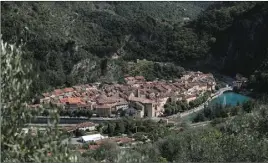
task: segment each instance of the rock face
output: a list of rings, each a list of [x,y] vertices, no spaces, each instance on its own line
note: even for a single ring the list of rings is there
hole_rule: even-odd
[[[231,27],[222,32],[217,36],[215,45],[212,48],[212,52],[214,57],[213,61],[217,68],[221,69],[225,72],[232,75],[237,72],[245,75],[249,75],[257,69],[267,60],[268,56],[268,31],[267,27],[268,23],[268,7],[267,3],[261,3],[253,8],[247,12],[237,17],[234,21]]]
[[[116,60],[110,60],[102,61],[91,59],[87,59],[80,62],[74,66],[72,72],[71,71],[71,76],[77,80],[76,82],[78,83],[97,82],[95,81],[111,82],[116,81],[120,78],[119,77],[123,75],[122,72],[121,68],[116,62]]]

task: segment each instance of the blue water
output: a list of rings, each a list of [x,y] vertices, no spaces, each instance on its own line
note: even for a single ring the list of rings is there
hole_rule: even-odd
[[[210,105],[214,105],[218,103],[219,104],[224,104],[224,100],[225,101],[225,105],[227,105],[236,106],[238,102],[239,103],[241,104],[243,103],[251,99],[249,98],[251,97],[246,96],[233,92],[226,92],[224,93],[218,97],[212,100],[209,104]]]

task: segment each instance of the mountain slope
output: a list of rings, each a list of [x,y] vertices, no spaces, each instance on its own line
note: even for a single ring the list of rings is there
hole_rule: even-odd
[[[81,82],[89,82],[96,81],[100,79],[112,81],[117,79],[123,73],[118,66],[110,58],[114,56],[122,57],[126,60],[133,60],[146,58],[151,60],[153,56],[161,56],[163,53],[165,37],[165,28],[172,28],[173,23],[181,22],[184,17],[194,18],[202,10],[208,6],[211,2],[190,3],[192,2],[1,2],[1,18],[2,37],[5,42],[21,44],[25,43],[24,49],[25,53],[24,58],[35,64],[35,71],[40,77],[35,81],[33,90],[37,92],[54,87],[60,86],[77,84]],[[86,71],[81,74],[78,69],[79,65],[84,65]],[[118,76],[114,77],[113,69],[116,69]],[[107,67],[107,65],[113,66],[108,69],[102,69],[102,67]],[[92,65],[98,66],[92,69]],[[121,60],[118,62],[125,62]]]
[[[253,78],[266,82],[266,75],[262,73],[267,71],[267,37],[262,37],[267,35],[267,2],[262,2],[134,2],[1,2],[1,17],[2,37],[4,41],[20,44],[24,42],[25,59],[35,64],[35,73],[41,76],[35,81],[33,90],[37,92],[54,87],[65,86],[82,83],[98,81],[113,81],[120,80],[125,73],[131,74],[128,61],[134,62],[138,59],[145,59],[156,62],[172,62],[183,67],[200,69],[204,67],[231,75],[238,73],[248,76],[254,74]],[[150,62],[145,62],[146,66],[151,68],[148,72],[136,70],[142,74],[150,74],[147,78],[165,77],[169,78],[178,75],[174,70],[181,72],[182,68],[171,66],[164,67],[172,74],[166,75],[156,66]]]

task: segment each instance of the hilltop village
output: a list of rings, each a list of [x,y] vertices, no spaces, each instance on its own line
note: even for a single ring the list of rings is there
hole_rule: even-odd
[[[104,84],[98,83],[88,84],[70,87],[71,88],[57,89],[48,93],[43,93],[43,97],[39,100],[41,104],[54,104],[63,109],[73,110],[80,109],[88,109],[94,111],[99,117],[108,117],[115,114],[119,111],[125,110],[132,113],[133,116],[141,118],[146,117],[157,117],[162,115],[164,111],[164,106],[167,102],[172,101],[184,100],[189,103],[190,101],[194,100],[206,92],[215,90],[216,83],[212,74],[206,74],[199,72],[187,72],[179,79],[171,81],[146,81],[143,76],[137,76],[133,77],[129,76],[125,76],[125,84]]]

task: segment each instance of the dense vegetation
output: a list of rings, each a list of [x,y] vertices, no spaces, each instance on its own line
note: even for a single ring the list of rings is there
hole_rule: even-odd
[[[111,148],[105,148],[106,144],[102,146],[102,150],[90,151],[82,155],[80,159],[85,160],[90,158],[99,161],[113,156],[113,162],[166,162],[219,162],[223,161],[232,162],[238,161],[253,162],[255,161],[264,162],[268,160],[267,149],[267,136],[268,132],[267,127],[267,105],[262,104],[253,106],[251,114],[246,113],[238,115],[235,117],[227,119],[222,123],[213,127],[214,126],[208,126],[201,128],[185,128],[185,131],[177,133],[173,131],[169,132],[167,136],[161,137],[151,143],[136,146],[128,150],[121,149],[116,152],[110,152]],[[95,156],[99,154],[103,154],[101,158]],[[114,145],[113,149],[118,149],[118,146]]]
[[[144,136],[148,137],[150,140],[155,141],[167,134],[169,133],[168,128],[165,123],[159,122],[159,123],[151,121],[152,120],[134,120],[130,118],[124,118],[124,119],[114,122],[108,122],[98,127],[100,132],[101,132],[110,136],[119,136],[123,134],[127,134],[130,135],[134,134],[134,137],[140,139],[138,140],[142,140],[141,135]]]
[[[193,120],[193,122],[200,122],[209,120],[210,121],[219,118],[225,118],[238,115],[238,114],[249,113],[250,113],[255,106],[257,104],[253,101],[249,100],[242,104],[237,104],[237,106],[224,106],[220,104],[210,105],[205,107],[202,111],[198,112],[198,113]]]
[[[197,107],[207,101],[210,95],[210,93],[209,92],[205,92],[207,93],[203,93],[205,94],[201,96],[192,101],[190,101],[188,105],[187,101],[181,100],[183,101],[179,101],[173,102],[174,101],[167,102],[164,106],[165,110],[165,114],[168,115],[177,114],[177,113],[186,111],[194,108]]]
[[[137,63],[129,63],[128,69],[126,72],[133,76],[140,75],[144,76],[147,80],[161,79],[172,80],[172,79],[181,77],[181,75],[185,72],[184,68],[180,67],[181,66],[176,66],[172,63],[162,63],[144,60],[138,60]]]
[[[9,45],[2,42],[1,39],[1,162],[67,162],[72,161],[71,158],[72,155],[66,145],[61,144],[58,136],[60,132],[57,127],[57,115],[51,112],[49,113],[51,117],[51,126],[47,128],[45,133],[37,132],[35,135],[30,132],[26,133],[23,128],[28,121],[34,118],[34,114],[31,114],[30,110],[25,102],[29,92],[29,87],[32,81],[29,74],[31,74],[31,65],[27,65],[23,64],[21,47],[17,47],[13,45]],[[52,153],[54,157],[48,157],[48,153]],[[40,108],[39,111],[44,109]]]
[[[178,101],[176,102],[167,102],[164,106],[165,110],[165,114],[168,115],[177,114],[177,113],[185,111],[190,109],[190,108],[189,104],[185,101]]]
[[[151,57],[158,57],[158,51],[161,51],[165,38],[165,28],[172,26],[175,22],[181,22],[184,17],[194,18],[201,10],[210,4],[209,2],[199,3],[161,2],[89,2],[4,2],[1,5],[1,18],[2,38],[9,43],[25,43],[24,50],[26,52],[24,58],[34,64],[35,73],[39,75],[39,79],[34,80],[32,91],[37,93],[54,87],[67,86],[82,83],[98,81],[116,81],[121,78],[125,72],[123,70],[128,64],[125,60],[146,58],[150,60],[156,60]],[[111,59],[117,56],[124,57],[124,60],[119,59]]]

